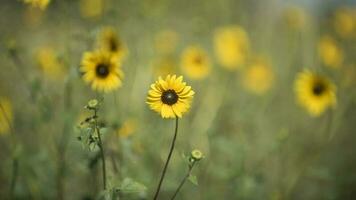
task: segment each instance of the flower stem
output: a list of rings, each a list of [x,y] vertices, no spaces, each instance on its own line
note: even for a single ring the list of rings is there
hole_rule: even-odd
[[[98,144],[100,151],[102,162],[102,166],[103,182],[103,187],[105,191],[107,187],[106,186],[106,169],[105,156],[103,147],[103,143],[102,142],[100,130],[97,123],[97,112],[95,109],[95,128],[97,132],[99,141],[99,144]]]
[[[169,153],[163,170],[162,173],[158,186],[156,190],[155,195],[153,199],[153,200],[157,200],[160,190],[163,180],[165,176],[166,172],[167,169],[173,152],[177,136],[178,128],[178,117],[176,117],[175,128],[174,136],[172,141]]]
[[[14,196],[14,192],[15,188],[18,175],[18,162],[17,158],[15,158],[13,159],[12,168],[13,166],[12,176],[10,188],[10,197],[12,200]]]
[[[190,167],[189,165],[189,169],[187,173],[176,190],[174,194],[171,198],[171,200],[174,200],[180,190],[184,184],[191,174],[191,172],[194,166],[195,162],[194,161]]]

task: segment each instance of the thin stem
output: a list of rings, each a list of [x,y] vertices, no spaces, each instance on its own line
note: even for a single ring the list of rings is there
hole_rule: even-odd
[[[16,155],[13,157],[12,168],[12,176],[10,186],[10,198],[12,199],[16,185],[17,181],[18,173],[18,159]],[[14,146],[13,150],[14,148],[16,151],[16,146],[15,133],[14,129],[11,123],[10,119],[7,115],[6,111],[2,104],[0,102],[0,109],[9,127],[12,140],[12,145]]]
[[[105,156],[104,152],[103,145],[101,137],[100,130],[97,123],[97,112],[95,109],[95,128],[97,132],[99,141],[99,144],[98,145],[100,150],[102,162],[102,167],[103,181],[103,185],[105,191],[107,187],[106,186],[106,169]]]
[[[174,149],[175,143],[177,137],[178,127],[178,117],[176,117],[175,130],[173,139],[171,145],[169,153],[163,170],[162,173],[157,189],[154,196],[153,200],[157,200],[160,190],[162,183],[166,173],[167,168],[169,163]]]
[[[13,160],[13,164],[12,168],[13,166],[12,176],[10,188],[10,195],[11,199],[13,199],[14,193],[15,188],[18,175],[18,162],[17,158],[14,158]]]
[[[174,200],[177,195],[184,184],[191,174],[191,172],[194,166],[195,162],[193,162],[193,163],[190,167],[189,165],[189,169],[187,173],[176,190],[174,194],[171,198],[171,200]]]

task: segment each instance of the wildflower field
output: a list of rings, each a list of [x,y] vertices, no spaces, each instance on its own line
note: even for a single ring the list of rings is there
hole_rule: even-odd
[[[289,200],[351,200],[356,198],[356,1],[351,0],[43,0],[0,0],[0,199],[117,200]]]

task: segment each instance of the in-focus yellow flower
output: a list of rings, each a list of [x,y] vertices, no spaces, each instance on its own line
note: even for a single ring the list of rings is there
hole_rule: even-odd
[[[103,0],[80,0],[80,4],[79,4],[81,16],[85,18],[97,18],[101,16],[104,10],[104,4]]]
[[[137,127],[137,123],[136,121],[132,119],[129,119],[125,121],[122,125],[117,131],[118,136],[122,138],[127,138],[129,137],[136,131]]]
[[[174,58],[168,56],[166,57],[159,58],[156,60],[154,60],[152,66],[154,70],[154,73],[155,77],[161,76],[164,77],[170,74],[174,74],[176,72],[177,64]]]
[[[122,80],[124,75],[120,67],[119,63],[115,57],[111,56],[111,53],[104,51],[97,51],[93,52],[88,52],[84,53],[82,60],[81,67],[80,69],[83,74],[83,79],[86,83],[91,84],[92,89],[97,91],[104,92],[109,92],[120,87],[122,84]]]
[[[345,7],[341,7],[343,8],[340,8],[336,11],[334,16],[333,23],[335,30],[339,35],[346,38],[347,37],[352,36],[355,31],[356,25],[356,11]]]
[[[298,75],[295,81],[295,90],[298,103],[302,106],[313,116],[318,116],[322,114],[327,108],[336,106],[336,86],[328,79],[326,77],[315,74],[309,71],[304,71]]]
[[[97,41],[98,47],[103,50],[109,52],[113,54],[111,55],[117,58],[117,59],[121,61],[127,54],[127,50],[126,46],[118,35],[113,27],[105,27],[100,33],[98,38]]]
[[[177,33],[175,31],[171,30],[163,30],[159,32],[158,32],[156,36],[155,37],[155,47],[157,51],[158,52],[162,54],[169,54],[174,52],[176,48],[179,38]]]
[[[306,14],[304,10],[301,7],[293,6],[286,9],[284,15],[284,19],[287,26],[289,28],[293,30],[300,30],[305,26],[306,22]]]
[[[201,48],[197,46],[191,46],[189,47],[188,47],[183,51],[181,63],[181,67],[183,71],[189,78],[194,79],[202,79],[206,77],[209,74],[211,70],[211,66],[210,61],[206,52]]]
[[[24,3],[29,4],[34,7],[39,8],[42,10],[45,10],[50,2],[50,0],[24,0]]]
[[[245,63],[247,56],[249,48],[249,38],[246,32],[242,27],[236,26],[230,26],[228,27],[220,28],[215,32],[214,39],[214,47],[217,58],[220,64],[227,69],[232,70],[236,69],[240,67]]]
[[[244,75],[242,80],[243,82],[243,86],[249,91],[255,94],[260,95],[265,94],[272,86],[274,82],[274,73],[269,63],[264,59],[256,59],[256,60],[252,62],[244,72]]]
[[[158,113],[164,118],[174,118],[178,117],[181,118],[183,114],[189,110],[194,94],[194,92],[191,87],[192,86],[187,86],[185,82],[183,82],[183,76],[176,77],[176,75],[168,75],[164,81],[160,76],[154,84],[151,84],[151,88],[148,93],[147,99],[147,103],[150,107],[150,108]]]
[[[331,37],[326,35],[322,36],[319,42],[318,51],[319,49],[319,56],[323,63],[328,67],[334,68],[338,68],[341,67],[342,63],[344,58],[342,49],[338,46],[337,42]]]
[[[11,125],[13,121],[13,116],[12,105],[9,99],[2,97],[0,97],[0,135],[6,134],[10,132]]]
[[[39,48],[36,53],[36,58],[39,65],[45,77],[48,77],[49,79],[56,80],[62,80],[65,75],[65,70],[64,66],[59,60],[53,48],[45,46],[40,48]]]

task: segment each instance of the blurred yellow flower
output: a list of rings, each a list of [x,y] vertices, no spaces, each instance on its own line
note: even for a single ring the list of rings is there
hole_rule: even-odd
[[[300,30],[305,26],[306,22],[306,14],[302,7],[293,6],[291,7],[290,7],[285,10],[284,17],[285,22],[288,28],[295,30]]]
[[[91,84],[92,89],[97,91],[104,92],[109,92],[120,87],[122,84],[122,80],[124,75],[120,67],[119,63],[115,57],[111,56],[111,53],[104,51],[95,51],[93,52],[85,52],[83,56],[81,65],[80,70],[83,74],[83,79],[86,83]]]
[[[341,85],[345,87],[354,87],[355,84],[356,86],[356,64],[348,64],[348,65],[344,67],[342,72],[343,76],[343,78],[341,82]]]
[[[155,47],[157,51],[158,52],[162,54],[169,54],[174,52],[176,48],[179,38],[178,34],[175,31],[171,30],[162,30],[158,32],[155,37]]]
[[[202,79],[204,78],[210,73],[211,69],[211,64],[207,54],[203,49],[197,46],[190,46],[185,49],[182,54],[181,63],[181,67],[183,71],[189,78],[194,79]]]
[[[41,24],[43,20],[43,18],[45,14],[44,12],[38,12],[38,9],[31,6],[27,7],[23,13],[23,18],[24,24],[30,27],[35,27]]]
[[[295,90],[298,103],[302,106],[313,116],[318,116],[322,114],[327,108],[336,106],[336,86],[328,79],[326,77],[315,74],[309,71],[305,71],[297,75],[295,82]]]
[[[50,0],[24,0],[24,3],[29,4],[34,7],[39,8],[42,10],[45,10],[50,2]]]
[[[42,46],[44,47],[39,48],[36,53],[36,58],[39,65],[44,76],[50,78],[48,79],[57,80],[61,80],[64,78],[65,74],[65,70],[64,66],[59,60],[53,48],[46,46]]]
[[[174,118],[178,117],[181,118],[183,114],[189,110],[190,106],[192,100],[194,95],[194,91],[192,90],[191,86],[187,86],[185,82],[183,82],[183,76],[176,77],[176,75],[168,75],[164,81],[160,76],[154,84],[151,84],[151,88],[148,93],[147,99],[147,103],[150,107],[150,108],[158,113],[164,118]]]
[[[9,99],[2,97],[0,97],[0,135],[6,134],[9,133],[13,120],[13,116],[12,105]]]
[[[324,64],[328,67],[334,68],[338,68],[341,67],[342,63],[344,58],[342,49],[338,46],[337,42],[331,37],[327,35],[323,35],[325,36],[322,36],[319,42],[318,51],[319,49],[319,56],[323,63]]]
[[[81,16],[85,18],[97,18],[101,16],[104,10],[104,1],[102,0],[80,0],[79,4]]]
[[[112,53],[112,56],[116,57],[120,62],[127,54],[127,50],[126,46],[118,35],[113,27],[106,27],[102,29],[97,40],[97,44],[99,48],[105,51]]]
[[[260,95],[264,94],[272,87],[275,78],[274,73],[269,63],[265,59],[259,58],[252,62],[244,72],[242,82],[243,80],[243,86],[249,91],[255,94]]]
[[[352,36],[355,31],[356,25],[356,11],[345,7],[341,7],[343,8],[340,8],[336,11],[333,19],[333,23],[335,31],[341,36],[343,37],[347,37]]]
[[[245,63],[247,56],[249,48],[249,38],[246,32],[242,27],[238,26],[230,26],[217,29],[214,35],[214,47],[215,53],[220,64],[227,69],[232,70],[239,68]]]
[[[137,123],[136,121],[132,119],[129,119],[125,121],[122,125],[117,131],[118,136],[122,138],[127,138],[129,137],[136,131],[137,127]]]
[[[177,65],[175,60],[171,57],[163,57],[153,61],[153,65],[154,73],[155,77],[162,76],[166,76],[170,74],[174,74],[176,71],[176,65]]]

